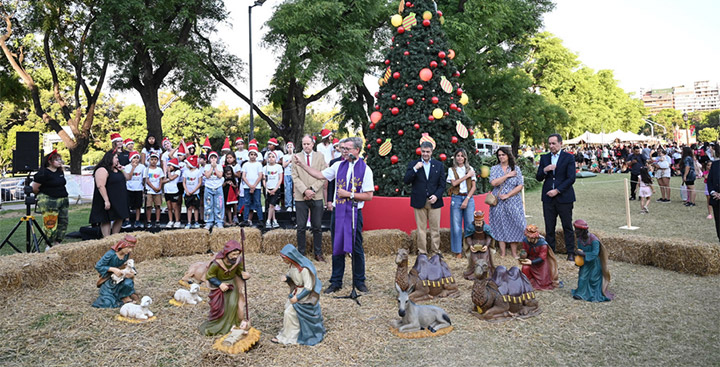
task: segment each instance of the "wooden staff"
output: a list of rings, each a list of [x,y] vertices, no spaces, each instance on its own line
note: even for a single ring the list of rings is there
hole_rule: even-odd
[[[245,244],[245,235],[244,228],[241,228],[241,232],[242,258],[243,272],[247,271],[245,264],[245,254],[244,250]],[[247,283],[245,279],[243,279],[244,290],[245,304],[245,308],[246,318],[245,320],[249,321],[249,310],[247,292]],[[241,276],[242,278],[242,273]]]

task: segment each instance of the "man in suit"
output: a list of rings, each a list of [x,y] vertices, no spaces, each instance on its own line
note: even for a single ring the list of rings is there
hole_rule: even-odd
[[[640,171],[642,167],[646,165],[647,161],[639,146],[635,146],[633,149],[633,153],[628,156],[627,160],[630,164],[630,191],[631,191],[629,200],[636,200],[636,191],[640,177]]]
[[[555,251],[556,245],[555,230],[558,214],[561,220],[568,257],[567,261],[574,261],[575,238],[572,222],[572,213],[575,197],[573,186],[576,177],[574,156],[561,149],[563,140],[559,134],[551,134],[548,139],[550,153],[541,156],[536,178],[540,182],[544,181],[542,191],[543,212],[546,232],[546,239],[549,246]]]
[[[298,251],[304,256],[306,252],[306,233],[308,217],[310,213],[311,227],[311,231],[313,235],[313,241],[315,260],[321,262],[325,262],[322,252],[322,239],[321,224],[323,213],[323,192],[324,180],[313,177],[305,170],[296,168],[298,167],[293,164],[292,173],[296,211],[297,229],[297,243]],[[314,144],[313,140],[309,135],[305,135],[302,139],[302,151],[295,156],[308,166],[320,171],[328,167],[322,154],[313,151]]]
[[[439,161],[432,159],[433,144],[429,142],[423,142],[420,146],[422,159],[409,162],[404,179],[405,184],[412,184],[411,199],[411,205],[414,209],[416,223],[418,231],[418,250],[420,254],[428,254],[428,257],[440,252],[439,247],[440,237],[439,233],[441,213],[441,208],[443,204],[442,196],[445,189],[446,174],[443,164]],[[429,223],[431,238],[431,254],[427,253],[426,229]]]
[[[713,217],[715,222],[716,233],[720,241],[720,160],[716,160],[712,162],[707,181],[708,191],[710,194],[710,203],[713,209]],[[715,143],[715,157],[720,157],[720,144]]]

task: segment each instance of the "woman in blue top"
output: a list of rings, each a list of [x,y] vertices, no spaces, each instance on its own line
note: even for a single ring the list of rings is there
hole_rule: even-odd
[[[608,255],[597,237],[588,231],[588,224],[583,220],[576,220],[573,224],[576,230],[577,242],[576,256],[584,258],[584,264],[579,268],[578,285],[577,289],[572,290],[573,298],[593,302],[603,302],[612,300],[613,294],[608,291],[608,287],[610,280],[610,275],[607,267]]]

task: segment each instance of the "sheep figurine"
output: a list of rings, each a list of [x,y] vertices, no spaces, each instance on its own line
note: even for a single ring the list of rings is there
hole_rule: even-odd
[[[140,320],[146,320],[154,315],[149,309],[149,307],[152,303],[152,299],[148,296],[144,296],[141,300],[141,304],[139,305],[132,303],[127,303],[122,306],[120,310],[120,315],[127,318],[132,318]]]
[[[174,295],[174,299],[179,302],[185,304],[195,305],[202,302],[202,298],[198,294],[199,288],[198,284],[194,283],[190,285],[190,291],[182,288],[177,290]]]
[[[112,281],[116,284],[117,284],[123,281],[123,280],[131,275],[135,276],[137,272],[134,266],[134,260],[132,259],[128,259],[126,263],[124,268],[121,271],[121,276],[118,276],[114,274],[111,274]]]

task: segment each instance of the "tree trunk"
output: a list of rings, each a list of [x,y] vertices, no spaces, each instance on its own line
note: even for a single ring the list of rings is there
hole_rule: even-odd
[[[86,137],[75,137],[76,147],[69,149],[70,153],[70,168],[71,174],[75,174],[80,175],[82,168],[82,157],[86,152],[89,145],[89,139]]]
[[[516,129],[513,129],[513,134],[511,146],[511,151],[513,155],[517,158],[520,142],[520,131]]]
[[[148,134],[152,134],[158,141],[163,139],[162,119],[163,113],[159,105],[158,92],[158,88],[151,85],[142,85],[134,87],[140,94],[145,108],[146,116],[146,121]]]

